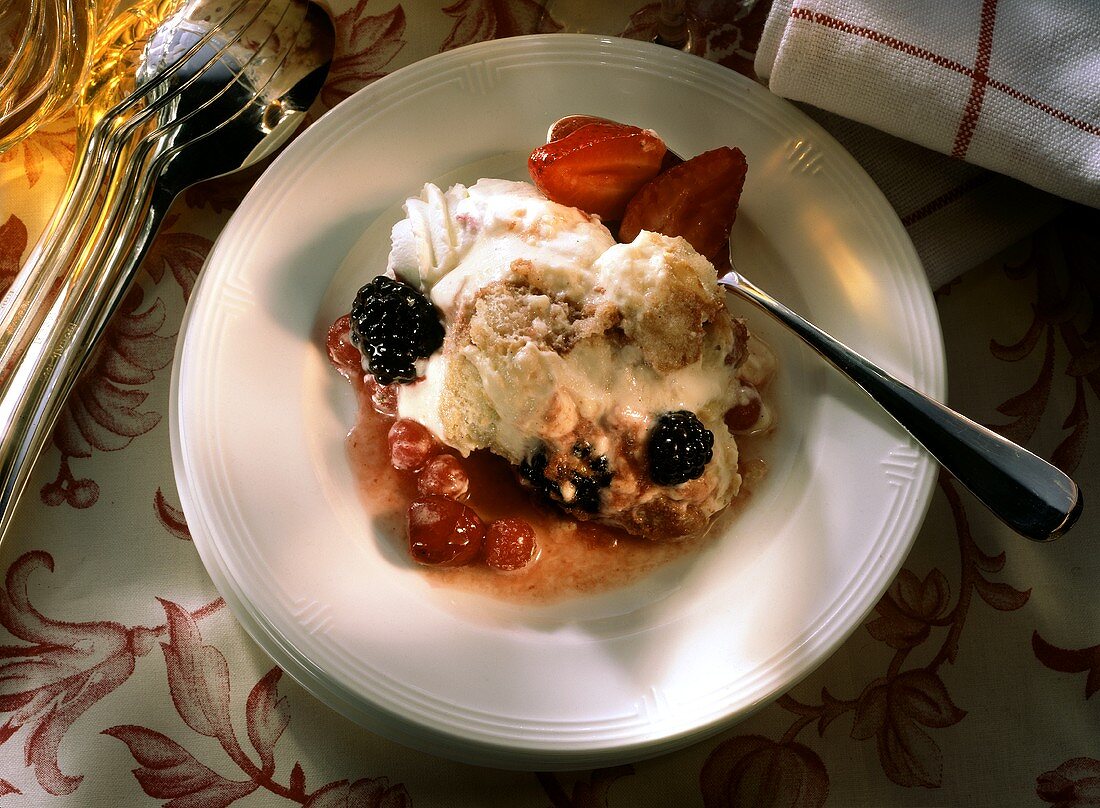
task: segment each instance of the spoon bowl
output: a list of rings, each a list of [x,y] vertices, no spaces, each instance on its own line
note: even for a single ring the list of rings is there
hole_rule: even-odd
[[[321,90],[331,59],[335,40],[329,16],[314,3],[294,2],[268,5],[258,14],[246,6],[238,12],[249,32],[263,37],[258,48],[248,37],[233,37],[226,42],[206,37],[210,26],[191,12],[178,14],[149,40],[146,59],[138,73],[139,86],[177,63],[182,67],[152,92],[152,98],[173,98],[158,111],[157,122],[164,135],[164,150],[158,163],[156,190],[159,198],[173,197],[190,185],[249,167],[278,149],[295,130]]]

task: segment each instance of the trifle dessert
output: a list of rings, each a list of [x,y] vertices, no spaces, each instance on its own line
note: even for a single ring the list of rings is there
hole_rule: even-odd
[[[585,547],[646,555],[646,548],[696,541],[742,492],[745,468],[736,437],[770,432],[775,421],[761,393],[775,370],[774,355],[726,307],[714,265],[723,263],[746,169],[741,151],[726,147],[681,162],[651,130],[582,117],[556,130],[528,159],[533,183],[491,178],[443,189],[429,182],[404,205],[405,217],[393,227],[387,267],[361,287],[348,313],[329,330],[329,350],[334,362],[358,387],[378,445],[360,446],[359,459],[381,456],[403,480],[408,502],[395,497],[390,511],[404,509],[403,529],[411,558],[430,567],[474,566],[510,573],[554,563],[551,551],[569,534]],[[487,459],[509,473],[471,482]],[[572,575],[586,552],[563,551]]]

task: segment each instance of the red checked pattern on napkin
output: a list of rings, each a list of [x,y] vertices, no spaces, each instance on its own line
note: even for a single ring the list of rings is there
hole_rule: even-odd
[[[1052,200],[958,163],[958,159],[1006,175],[1060,197],[1100,208],[1100,5],[1093,0],[941,0],[775,0],[757,51],[755,70],[776,94],[823,109],[957,159],[937,160],[927,152],[828,118],[822,122],[863,162],[878,160],[879,170],[867,167],[909,227],[935,286],[967,268],[939,265],[933,243],[922,244],[919,223],[943,208],[978,195],[970,213],[981,218],[992,204],[1003,228],[1005,211],[1018,219],[1016,233],[1050,215]],[[978,239],[997,239],[978,228]]]

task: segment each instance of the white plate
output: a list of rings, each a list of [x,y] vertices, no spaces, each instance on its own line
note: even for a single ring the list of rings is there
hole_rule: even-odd
[[[425,181],[490,165],[513,173],[553,119],[570,112],[588,112],[652,127],[682,154],[734,143],[746,152],[750,169],[734,236],[740,268],[837,336],[935,397],[946,387],[941,337],[927,282],[903,227],[870,179],[826,133],[796,109],[728,69],[658,46],[607,38],[553,35],[498,40],[434,56],[374,83],[313,124],[263,175],[217,241],[190,304],[175,363],[172,434],[177,483],[196,546],[215,583],[245,628],[280,665],[320,699],[374,731],[409,745],[467,762],[514,768],[582,768],[645,757],[695,742],[770,701],[819,664],[860,623],[898,570],[922,521],[932,490],[934,467],[892,422],[833,372],[755,311],[746,314],[781,354],[781,372],[775,386],[782,427],[770,447],[771,474],[724,534],[706,550],[625,589],[538,608],[497,603],[435,587],[370,529],[345,458],[343,440],[355,416],[351,389],[326,363],[323,333],[385,253],[384,220]]]

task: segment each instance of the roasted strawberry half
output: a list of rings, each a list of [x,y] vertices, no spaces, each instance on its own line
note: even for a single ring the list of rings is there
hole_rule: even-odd
[[[554,122],[547,135],[547,141],[554,141],[565,137],[580,128],[593,123],[621,125],[607,119],[589,115],[578,114],[561,118]],[[671,150],[666,150],[661,167],[662,171],[684,162],[680,156]]]
[[[619,241],[630,243],[642,229],[671,236],[681,236],[718,268],[728,265],[728,244],[747,170],[745,155],[738,148],[722,147],[701,154],[663,172],[645,184],[629,202],[620,226]]]
[[[555,202],[575,207],[608,221],[618,221],[622,216],[627,204],[639,189],[659,173],[666,151],[666,145],[654,132],[618,123],[588,123],[565,135],[533,150],[528,161],[529,172],[535,184],[544,195]]]

